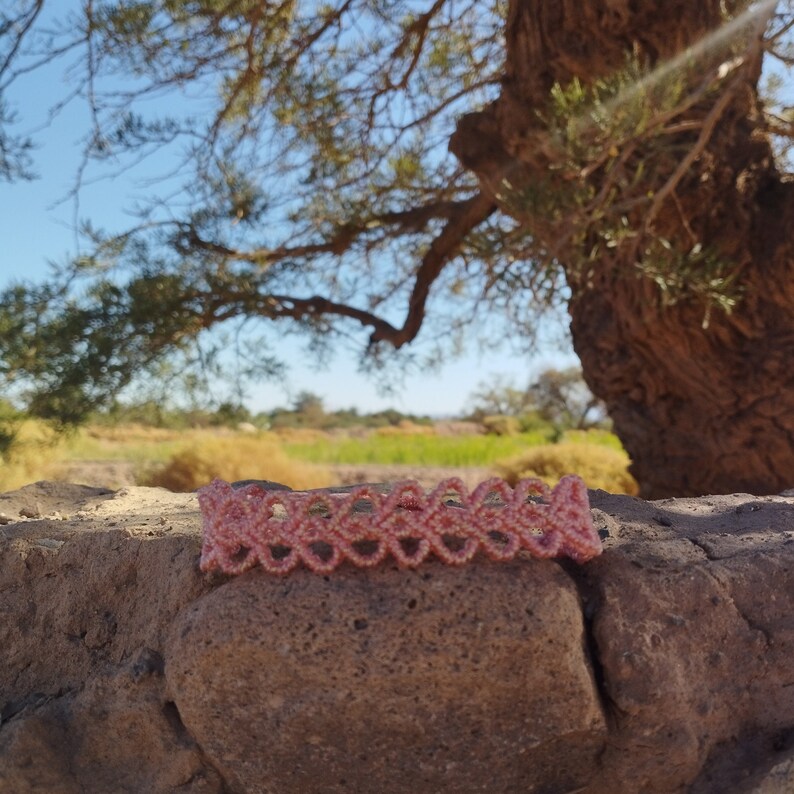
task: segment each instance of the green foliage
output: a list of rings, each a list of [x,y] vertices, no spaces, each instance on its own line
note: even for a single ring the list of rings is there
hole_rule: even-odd
[[[44,288],[22,284],[0,297],[0,372],[20,382],[28,410],[66,425],[82,422],[134,382],[153,377],[172,356],[202,358],[194,347],[217,329],[247,318],[291,319],[319,340],[335,330],[328,312],[296,307],[291,295],[320,295],[332,301],[389,311],[406,299],[413,270],[454,207],[472,197],[477,184],[445,150],[458,116],[495,98],[504,57],[501,35],[505,2],[437,4],[425,12],[402,0],[316,4],[264,3],[254,0],[124,0],[92,3],[42,30],[21,10],[8,15],[9,44],[8,85],[49,51],[55,69],[63,52],[83,59],[85,70],[66,69],[64,92],[92,98],[78,181],[92,179],[101,163],[124,171],[157,151],[170,197],[136,204],[134,227],[106,234],[85,223],[86,254],[63,267]],[[7,136],[13,119],[3,104],[0,113],[0,177],[21,174],[8,163],[25,148]],[[266,367],[238,370],[240,383],[276,372],[267,347],[259,346]],[[149,102],[152,95],[176,101]]]
[[[134,373],[151,364],[175,331],[176,325],[165,286],[160,279],[135,279],[124,291],[106,280],[91,286],[91,306],[81,306],[71,300],[63,301],[63,296],[51,286],[26,289],[20,286],[12,287],[0,295],[0,357],[3,372],[11,382],[18,377],[27,388],[25,392],[27,407],[31,414],[67,425],[81,423],[93,411],[105,404],[109,396],[127,384]]]
[[[560,441],[566,443],[570,443],[587,444],[606,447],[623,453],[624,451],[619,438],[613,433],[607,429],[591,427],[585,430],[579,429],[568,430],[561,436]]]
[[[570,429],[585,429],[602,425],[606,422],[606,406],[591,393],[584,380],[581,369],[577,366],[562,370],[551,368],[544,370],[530,386],[528,391],[532,398],[539,417],[551,425],[560,433]]]
[[[192,372],[211,367],[218,352],[205,350],[201,356],[195,355],[197,338],[206,327],[206,315],[213,310],[186,270],[175,274],[153,269],[121,286],[106,278],[91,284],[85,302],[68,297],[67,288],[54,283],[39,287],[15,285],[0,293],[0,373],[10,383],[16,383],[28,413],[66,427],[82,423],[95,412],[109,407],[116,395],[136,378],[160,373],[168,379],[175,379],[167,363],[179,354],[184,388]],[[279,370],[279,364],[260,347],[257,360],[250,364],[249,375],[271,375]],[[217,278],[208,273],[204,288],[211,294]]]
[[[592,268],[605,260],[628,262],[621,275],[630,278],[632,262],[636,273],[657,285],[662,309],[684,300],[696,300],[704,306],[704,327],[708,326],[713,308],[730,312],[740,298],[737,264],[718,250],[718,243],[692,242],[693,229],[684,218],[688,243],[666,239],[653,232],[653,222],[661,207],[656,194],[669,195],[684,176],[673,176],[680,159],[697,145],[683,130],[699,130],[699,122],[681,121],[696,102],[693,97],[713,96],[724,89],[723,80],[730,70],[717,70],[710,83],[704,83],[703,63],[694,57],[682,57],[663,67],[649,71],[635,58],[630,58],[625,68],[588,83],[576,78],[564,85],[557,82],[550,88],[548,106],[538,113],[549,133],[542,152],[548,159],[547,178],[540,177],[518,190],[505,183],[505,197],[521,217],[527,218],[529,226],[548,238],[562,238],[563,244],[553,251],[553,261],[563,259],[570,279],[587,283]]]
[[[32,167],[32,157],[33,143],[29,137],[13,135],[8,129],[16,122],[16,115],[10,110],[6,101],[0,95],[0,182],[10,182],[18,180],[30,180],[34,178]]]
[[[162,464],[185,443],[185,434],[189,433],[191,438],[206,431],[189,428],[185,426],[167,428],[133,424],[104,425],[92,423],[76,430],[64,439],[62,450],[64,461],[124,461],[132,463],[137,472],[144,472],[154,464]]]
[[[556,427],[548,422],[537,409],[528,412],[522,413],[517,416],[521,433],[544,433],[548,436],[550,440],[556,440],[564,430]]]
[[[0,399],[0,461],[6,461],[8,458],[18,437],[21,425],[25,415],[20,411],[10,402],[4,399]]]
[[[673,305],[681,300],[694,296],[700,299],[704,305],[703,327],[708,328],[713,306],[729,314],[740,299],[741,288],[738,282],[739,272],[733,263],[713,249],[703,249],[699,244],[683,254],[676,251],[673,245],[661,238],[656,238],[645,248],[642,258],[637,264],[639,272],[656,283],[659,288],[662,306]]]
[[[174,429],[221,427],[235,428],[242,422],[257,424],[247,407],[235,402],[222,402],[214,409],[206,407],[178,408],[156,399],[146,399],[139,402],[114,402],[103,410],[92,413],[88,420],[92,426],[114,427],[124,425],[137,425],[151,428]]]
[[[308,443],[286,443],[284,448],[290,457],[315,463],[334,464],[395,464],[454,467],[463,466],[488,466],[495,461],[515,454],[529,446],[545,443],[548,435],[542,433],[526,433],[513,436],[476,435],[458,436],[449,436],[405,434],[382,436],[376,434],[361,438],[334,439],[319,437]]]
[[[417,4],[403,0],[349,0],[321,4],[243,0],[98,0],[40,27],[37,4],[21,4],[1,15],[0,84],[4,92],[21,76],[49,61],[56,68],[67,54],[83,67],[65,69],[64,93],[88,99],[89,118],[74,191],[109,164],[124,171],[157,152],[168,201],[154,195],[137,207],[132,228],[102,232],[85,223],[86,253],[63,267],[44,286],[17,285],[0,294],[0,373],[34,414],[65,426],[80,423],[141,379],[173,377],[174,370],[186,370],[194,385],[215,379],[224,347],[235,347],[236,397],[246,381],[274,375],[278,338],[243,350],[252,320],[284,322],[280,330],[305,330],[316,353],[352,327],[370,329],[364,350],[373,366],[385,361],[384,344],[404,347],[444,300],[444,315],[428,334],[436,359],[456,347],[475,309],[487,303],[514,321],[513,336],[531,335],[538,311],[567,299],[569,287],[590,287],[595,270],[623,265],[618,277],[651,279],[658,286],[661,308],[688,299],[703,302],[706,325],[713,306],[728,311],[741,295],[737,264],[721,253],[718,239],[700,240],[686,218],[657,234],[653,221],[676,199],[677,166],[695,151],[704,111],[725,88],[734,68],[729,60],[703,75],[701,60],[689,55],[652,71],[636,52],[609,76],[553,84],[537,116],[526,121],[526,179],[503,174],[495,212],[479,183],[447,150],[459,120],[496,99],[504,76],[506,1]],[[12,135],[13,113],[0,96],[0,179],[21,178],[28,173],[30,141]],[[562,432],[588,414],[540,408],[522,392],[511,410],[481,406],[478,413],[524,417],[524,428],[545,420]],[[296,410],[272,418],[277,425],[305,426],[355,420]],[[727,46],[711,60],[734,54]]]
[[[518,388],[510,381],[501,376],[497,376],[487,380],[480,381],[468,399],[471,417],[477,421],[481,421],[484,416],[506,416],[517,417],[530,412],[534,410],[534,403],[527,390]]]
[[[432,421],[429,417],[404,414],[394,409],[390,409],[361,415],[356,408],[343,409],[335,411],[326,411],[321,398],[309,392],[301,392],[294,401],[292,410],[276,409],[261,417],[274,430],[294,428],[307,428],[324,430],[358,428],[373,429],[391,427],[397,427],[402,423],[407,421],[417,426],[429,426]]]
[[[587,85],[575,77],[567,86],[557,83],[552,86],[548,108],[550,129],[555,130],[559,144],[573,163],[583,168],[613,146],[619,146],[628,139],[641,137],[656,125],[661,114],[673,111],[685,97],[690,86],[691,70],[682,65],[665,73],[661,78],[651,75],[636,58],[630,58],[625,67]]]
[[[91,424],[65,437],[53,435],[44,423],[22,420],[17,441],[0,469],[0,488],[14,488],[36,479],[60,477],[58,466],[81,461],[127,461],[133,463],[139,483],[159,485],[177,490],[192,490],[217,475],[227,479],[266,478],[300,487],[319,487],[332,481],[321,467],[326,464],[366,465],[370,464],[455,467],[462,466],[486,467],[507,458],[513,458],[548,442],[548,432],[535,432],[506,437],[478,435],[436,435],[432,427],[403,421],[401,425],[387,425],[379,431],[365,433],[360,427],[346,435],[306,429],[247,435],[206,424],[189,426],[190,411],[170,428],[130,424]],[[563,441],[581,446],[600,446],[623,453],[617,438],[604,430],[566,432]]]
[[[324,464],[363,464],[444,466],[449,467],[468,466],[483,467],[517,456],[529,449],[549,444],[549,428],[510,436],[482,435],[462,435],[454,436],[401,433],[387,436],[376,434],[352,438],[333,438],[323,434],[315,434],[310,441],[285,441],[284,448],[290,457],[308,462]],[[564,442],[585,447],[602,447],[626,457],[619,440],[612,433],[601,430],[567,432],[562,438]]]

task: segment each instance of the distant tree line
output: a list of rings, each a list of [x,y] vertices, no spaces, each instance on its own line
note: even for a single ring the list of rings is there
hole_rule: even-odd
[[[488,431],[503,435],[519,432],[549,428],[555,440],[568,430],[586,430],[592,428],[607,428],[611,426],[605,404],[591,393],[584,380],[581,369],[576,366],[560,370],[551,367],[543,371],[523,389],[502,377],[497,377],[490,381],[482,381],[470,398],[471,410],[468,418],[483,424]]]
[[[309,391],[302,391],[292,401],[289,407],[278,407],[269,411],[253,412],[242,403],[228,401],[222,402],[216,407],[181,407],[169,406],[155,399],[147,399],[131,402],[114,401],[108,408],[94,413],[89,419],[89,423],[110,425],[133,424],[172,429],[215,427],[239,428],[242,424],[248,424],[259,430],[286,428],[304,428],[325,429],[358,427],[373,428],[398,425],[407,421],[417,424],[429,424],[433,421],[429,417],[403,413],[393,408],[371,413],[361,413],[354,407],[338,410],[327,410],[321,397]]]
[[[429,425],[434,422],[430,416],[405,413],[393,408],[367,413],[352,407],[329,411],[320,395],[305,390],[298,393],[289,405],[255,413],[239,401],[225,400],[216,405],[201,404],[197,398],[187,407],[174,405],[165,400],[149,396],[136,400],[115,400],[106,407],[91,414],[89,423],[107,425],[138,424],[153,427],[175,429],[214,427],[238,428],[245,423],[259,430],[291,428],[310,428],[324,430],[359,427],[375,429],[403,424]],[[605,407],[587,388],[579,368],[546,369],[524,388],[518,388],[503,376],[481,381],[469,398],[469,410],[460,418],[481,424],[485,432],[503,435],[543,429],[555,440],[568,430],[610,427]],[[27,415],[11,401],[0,399],[0,455],[5,446],[10,446],[20,423]]]

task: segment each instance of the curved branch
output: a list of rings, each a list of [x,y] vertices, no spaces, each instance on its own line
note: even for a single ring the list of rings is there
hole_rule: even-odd
[[[440,233],[432,242],[417,271],[415,283],[410,297],[405,321],[400,329],[382,318],[368,311],[335,302],[320,296],[301,298],[271,294],[264,298],[264,305],[260,305],[260,311],[270,317],[288,317],[299,320],[326,315],[334,315],[355,320],[362,325],[373,329],[369,341],[370,346],[386,341],[398,349],[412,341],[418,334],[424,319],[426,305],[431,287],[446,265],[460,251],[461,245],[466,236],[496,210],[496,204],[481,192],[466,201],[459,203],[456,211]]]
[[[464,212],[472,199],[460,201],[440,200],[405,210],[381,213],[354,223],[350,222],[338,226],[335,233],[327,239],[320,242],[301,245],[281,245],[271,249],[262,248],[247,250],[236,249],[202,238],[193,226],[186,226],[185,231],[187,247],[236,261],[246,261],[262,266],[268,266],[288,258],[303,258],[323,254],[341,255],[347,251],[358,238],[380,227],[388,226],[395,228],[394,234],[418,233],[424,230],[431,221],[441,219],[452,222]]]
[[[732,101],[739,86],[739,81],[735,80],[727,88],[715,103],[705,118],[698,138],[694,145],[680,162],[673,173],[664,184],[653,196],[652,202],[644,218],[643,232],[653,232],[653,223],[662,205],[673,192],[697,159],[704,151],[721,117]]]
[[[403,37],[394,49],[392,55],[392,60],[397,60],[403,56],[412,38],[416,36],[416,42],[413,46],[413,51],[407,68],[398,83],[393,83],[387,73],[386,78],[388,90],[405,88],[419,61],[432,19],[444,5],[447,0],[435,0],[431,8],[417,17],[407,28]]]
[[[424,312],[431,285],[438,278],[444,267],[460,250],[462,242],[470,232],[489,217],[497,208],[495,201],[481,192],[470,199],[462,204],[456,217],[451,218],[442,231],[433,241],[418,270],[413,290],[410,298],[408,311],[404,325],[395,335],[384,336],[374,331],[370,339],[370,344],[386,340],[398,348],[411,341],[417,336],[424,318]]]

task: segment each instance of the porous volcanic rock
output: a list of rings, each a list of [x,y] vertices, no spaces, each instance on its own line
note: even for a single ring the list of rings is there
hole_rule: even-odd
[[[184,729],[173,704],[167,700],[162,675],[162,657],[148,649],[144,649],[117,671],[97,673],[82,688],[50,696],[36,695],[29,699],[0,732],[0,791],[18,794],[52,793],[67,794],[134,792],[161,794],[178,791],[190,794],[221,794],[225,789],[221,776],[204,762],[200,748]]]
[[[1,794],[151,792],[222,792],[221,777],[204,762],[200,748],[184,729],[166,692],[162,654],[165,634],[179,610],[209,588],[211,583],[197,571],[200,543],[196,496],[134,488],[117,492],[60,483],[40,483],[0,496],[3,511],[17,520],[0,528],[0,790]]]
[[[386,564],[367,572],[344,567],[326,577],[300,570],[280,579],[255,570],[233,579],[199,573],[200,519],[195,496],[138,487],[116,492],[41,482],[0,497],[0,510],[9,520],[0,527],[0,794],[154,792],[245,794],[249,792],[523,792],[773,794],[794,791],[794,494],[780,497],[722,496],[652,502],[591,491],[594,520],[605,537],[605,554],[585,565],[524,559],[501,565],[480,559],[458,570],[430,562],[411,572]]]
[[[633,791],[718,793],[752,791],[752,776],[777,764],[794,736],[794,498],[741,495],[663,500],[654,503],[591,491],[595,520],[610,532],[605,554],[571,573],[580,581],[600,672],[599,679],[612,730],[597,781],[590,785],[593,792]]]
[[[606,728],[587,657],[580,604],[575,585],[558,566],[530,559],[507,564],[483,563],[457,569],[429,562],[412,572],[388,564],[367,572],[346,568],[325,577],[302,571],[282,580],[256,570],[195,601],[176,621],[166,650],[168,683],[183,721],[222,775],[241,791],[311,792],[483,792],[570,791],[586,783],[606,739]]]

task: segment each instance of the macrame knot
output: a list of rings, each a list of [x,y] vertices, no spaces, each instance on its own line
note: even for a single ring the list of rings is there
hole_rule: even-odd
[[[388,494],[369,486],[358,486],[345,493],[271,491],[252,483],[238,490],[218,479],[197,492],[203,517],[203,542],[200,566],[203,571],[219,570],[227,574],[239,574],[259,564],[269,573],[286,574],[302,563],[316,573],[329,573],[345,560],[362,569],[375,566],[391,555],[401,567],[417,567],[432,553],[444,563],[457,566],[468,562],[480,551],[494,561],[511,560],[522,550],[538,558],[566,556],[581,564],[602,552],[601,542],[592,522],[586,487],[580,478],[566,475],[553,490],[537,479],[524,479],[513,488],[497,477],[483,482],[471,494],[459,478],[446,479],[428,493],[415,481],[396,482]]]

